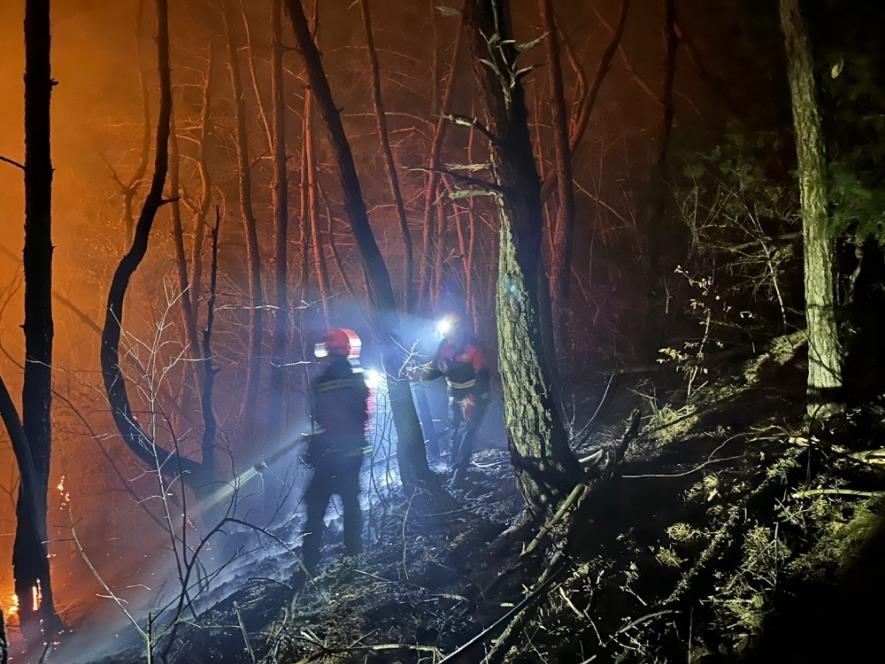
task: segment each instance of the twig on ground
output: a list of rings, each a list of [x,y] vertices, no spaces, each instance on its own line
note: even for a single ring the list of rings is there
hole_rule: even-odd
[[[876,497],[885,496],[885,491],[872,491],[848,489],[830,488],[820,488],[801,491],[793,493],[792,497],[796,499],[826,495],[830,495],[862,497]]]
[[[242,616],[239,605],[235,600],[233,603],[233,608],[236,614],[238,625],[242,634],[245,646],[252,664],[256,664],[256,660],[254,652],[249,640],[249,637]]]
[[[402,534],[403,548],[402,559],[403,575],[407,581],[409,578],[407,568],[407,551],[406,528],[412,504],[415,494],[413,490],[408,503],[403,520],[402,527]]]
[[[741,433],[729,437],[710,453],[706,461],[695,467],[683,472],[670,474],[652,474],[630,475],[622,475],[623,478],[628,479],[661,478],[677,478],[686,476],[696,472],[712,464],[742,459],[744,455],[740,455],[718,459],[711,458],[728,443],[744,435]]]

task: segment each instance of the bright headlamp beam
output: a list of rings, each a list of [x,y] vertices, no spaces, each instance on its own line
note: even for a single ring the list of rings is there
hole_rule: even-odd
[[[452,330],[452,321],[447,317],[442,319],[437,322],[436,327],[437,333],[442,337]]]
[[[375,369],[366,369],[364,372],[364,377],[367,387],[373,390],[378,388],[381,384],[382,377],[380,372]]]

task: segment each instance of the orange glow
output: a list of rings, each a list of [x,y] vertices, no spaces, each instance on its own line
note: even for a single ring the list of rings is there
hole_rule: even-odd
[[[19,603],[17,595],[16,596],[14,593],[9,596],[10,603],[4,608],[4,614],[8,617],[17,616],[19,611]]]

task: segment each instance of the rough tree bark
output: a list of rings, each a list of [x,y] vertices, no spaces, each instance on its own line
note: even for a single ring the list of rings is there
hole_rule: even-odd
[[[393,200],[402,239],[405,262],[403,281],[406,311],[409,309],[414,298],[414,261],[412,240],[394,159],[390,143],[385,112],[381,92],[380,68],[373,33],[369,0],[360,0],[364,30],[366,34],[367,50],[372,77],[372,100],[379,143],[384,160],[385,171]]]
[[[540,182],[533,155],[522,88],[517,71],[517,50],[509,39],[507,5],[498,0],[467,0],[464,13],[469,36],[473,70],[486,118],[484,132],[490,140],[496,183],[495,187],[500,219],[499,267],[496,302],[498,325],[499,367],[502,378],[508,444],[519,487],[530,509],[539,514],[566,496],[581,478],[579,464],[568,446],[567,435],[551,396],[550,371],[541,349],[540,299],[548,287],[545,273],[537,258],[540,254],[542,241],[542,208]]]
[[[179,457],[174,464],[167,463],[174,453],[159,447],[142,428],[132,411],[119,358],[119,346],[124,316],[125,295],[131,278],[146,254],[151,230],[158,210],[165,202],[163,194],[168,167],[168,153],[172,104],[169,56],[168,0],[157,0],[158,32],[158,60],[160,87],[160,98],[154,166],[151,184],[137,221],[131,246],[116,268],[109,289],[104,324],[102,331],[101,364],[103,380],[114,423],[130,450],[151,469],[159,468],[176,475],[181,469],[185,481],[192,483],[200,476],[198,463]]]
[[[350,225],[360,253],[367,282],[375,333],[382,345],[382,361],[387,377],[389,400],[397,436],[397,459],[405,491],[422,488],[437,496],[442,495],[436,475],[429,470],[420,426],[408,381],[403,374],[404,352],[398,341],[397,329],[399,324],[395,297],[387,268],[372,231],[350,147],[324,71],[319,53],[312,38],[300,0],[287,0],[287,6],[297,44],[305,63],[309,83],[330,138],[330,147],[338,165],[338,173]]]
[[[30,463],[16,451],[22,476],[16,508],[17,524],[13,552],[14,586],[19,602],[20,624],[29,648],[38,648],[41,642],[40,615],[46,619],[47,634],[57,628],[52,589],[46,537],[47,495],[51,456],[51,374],[53,331],[51,292],[52,281],[51,202],[53,172],[50,145],[50,106],[52,86],[50,55],[51,51],[50,0],[27,0],[25,10],[25,161],[24,166],[25,210],[24,272],[25,276],[24,320],[25,351],[24,382],[22,396],[22,431],[30,456]],[[41,592],[40,606],[34,606],[32,595],[35,587]]]
[[[260,359],[263,333],[261,262],[256,220],[252,203],[252,185],[249,158],[247,123],[244,92],[241,79],[238,49],[233,23],[234,14],[232,0],[225,0],[223,14],[227,44],[230,76],[235,105],[238,194],[240,210],[246,240],[250,299],[248,356],[245,392],[242,411],[245,418],[244,432],[247,437],[254,435],[257,396],[260,382]]]
[[[834,237],[828,222],[824,146],[816,97],[812,48],[798,0],[779,0],[780,20],[785,39],[787,72],[791,94],[797,156],[804,245],[804,274],[808,347],[807,414],[812,418],[824,418],[841,410],[839,403],[842,384],[842,354],[838,338],[834,304]]]

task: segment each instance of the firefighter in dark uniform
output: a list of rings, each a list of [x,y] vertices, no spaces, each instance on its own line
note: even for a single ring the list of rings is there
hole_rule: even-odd
[[[318,563],[325,514],[332,496],[338,494],[343,502],[343,536],[346,555],[354,555],[362,552],[362,515],[359,500],[360,489],[359,476],[364,454],[369,392],[364,376],[359,370],[354,370],[350,360],[359,357],[360,339],[352,330],[331,329],[322,344],[317,344],[316,355],[322,358],[326,366],[311,384],[311,410],[314,429],[309,442],[306,461],[315,471],[304,496],[307,514],[302,547],[303,566],[313,574]]]
[[[490,387],[490,373],[484,354],[477,341],[470,333],[461,314],[451,314],[443,319],[441,332],[443,336],[432,362],[418,377],[422,380],[432,380],[445,375],[449,397],[451,441],[451,465],[454,472],[453,482],[460,485],[466,478],[466,473],[473,450],[474,440],[488,406]]]

